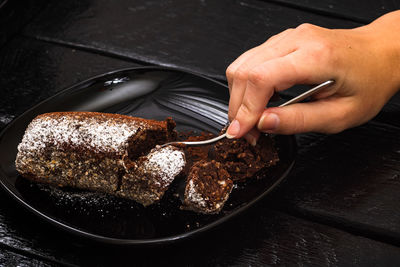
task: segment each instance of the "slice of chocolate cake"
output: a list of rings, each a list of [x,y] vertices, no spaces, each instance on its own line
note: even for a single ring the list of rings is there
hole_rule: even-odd
[[[233,187],[233,183],[228,172],[225,170],[220,162],[212,161],[206,161],[202,160],[193,165],[187,177],[182,209],[190,210],[201,213],[210,214],[218,213],[223,207]]]
[[[220,213],[233,187],[233,181],[241,181],[262,173],[278,161],[278,155],[271,137],[262,135],[255,148],[242,139],[236,140],[224,139],[213,145],[198,147],[175,147],[171,146],[161,147],[157,145],[176,140],[178,134],[174,131],[175,123],[171,118],[161,121],[149,120],[122,115],[91,112],[57,112],[39,115],[30,123],[18,148],[18,154],[15,162],[17,171],[24,177],[34,181],[60,187],[71,187],[107,193],[132,200],[147,206],[159,201],[173,181],[179,174],[187,176],[182,209],[208,214]],[[202,135],[189,137],[190,140],[202,140],[210,138],[212,134],[202,133]]]
[[[126,173],[122,178],[120,190],[118,191],[117,195],[134,200],[145,206],[152,204],[160,200],[176,176],[178,176],[184,168],[186,163],[184,153],[177,148],[170,146],[154,148],[148,155],[141,157],[136,161],[126,166]]]
[[[173,129],[175,125],[171,118],[164,121],[149,120],[122,115],[90,112],[57,112],[39,115],[30,123],[21,142],[18,147],[18,152],[15,164],[17,170],[22,176],[37,182],[45,183],[61,187],[66,186],[115,194],[121,185],[121,181],[126,172],[125,163],[147,154],[155,146],[175,139],[176,134]],[[165,191],[165,184],[160,184],[161,191]]]
[[[230,174],[233,180],[238,181],[254,176],[260,171],[272,166],[276,164],[279,160],[278,155],[273,143],[273,139],[266,135],[261,135],[255,147],[253,146],[243,139],[222,139],[215,144],[215,148],[214,155],[216,160],[222,163],[224,167]]]

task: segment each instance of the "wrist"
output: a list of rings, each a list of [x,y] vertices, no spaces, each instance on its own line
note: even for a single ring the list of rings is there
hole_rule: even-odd
[[[377,46],[382,57],[380,61],[388,63],[384,69],[388,75],[387,76],[388,80],[389,79],[392,90],[392,95],[400,90],[400,11],[395,11],[387,14],[377,19],[370,24],[365,27],[369,30],[370,34],[374,36],[376,48]]]

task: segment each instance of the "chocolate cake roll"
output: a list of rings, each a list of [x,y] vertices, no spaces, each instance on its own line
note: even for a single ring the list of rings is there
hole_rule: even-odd
[[[132,163],[137,159],[145,155],[158,144],[162,144],[176,139],[176,134],[174,130],[175,122],[170,118],[165,121],[155,121],[121,115],[91,112],[54,112],[40,115],[33,120],[26,129],[24,137],[18,147],[18,152],[15,164],[17,170],[22,176],[37,182],[50,184],[61,187],[66,186],[108,193],[116,195],[124,196],[138,200],[138,197],[131,197],[134,193],[129,193],[123,181],[124,176],[130,177],[131,182],[133,175],[127,172],[126,165],[136,164],[138,169],[151,165],[157,156],[157,151],[152,152],[146,160],[141,159],[136,163]],[[153,187],[147,187],[150,193],[146,194],[146,187],[140,188],[143,195],[139,202],[147,205],[159,200],[168,185],[163,179],[165,178],[160,169],[159,183],[157,183],[157,174],[151,177]],[[168,148],[159,151],[161,156],[177,156],[178,151]],[[173,175],[180,172],[180,164],[175,171],[170,171],[168,181],[173,180]],[[154,191],[157,184],[160,188],[160,192],[154,197]],[[141,178],[149,173],[142,173],[137,175]],[[125,193],[118,193],[122,187]]]
[[[190,210],[201,213],[210,214],[218,213],[223,207],[229,196],[233,187],[233,183],[228,172],[225,170],[220,162],[213,161],[206,161],[202,160],[194,164],[191,169],[187,178],[182,209]]]

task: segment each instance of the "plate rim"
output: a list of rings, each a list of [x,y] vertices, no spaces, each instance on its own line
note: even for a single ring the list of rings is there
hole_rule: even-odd
[[[88,232],[68,225],[47,215],[39,210],[33,207],[18,196],[11,190],[3,180],[7,180],[7,175],[0,167],[0,185],[14,200],[32,213],[64,231],[80,237],[105,244],[120,245],[157,245],[175,242],[185,240],[201,233],[209,230],[242,213],[246,209],[251,207],[257,202],[263,198],[277,187],[288,175],[292,169],[296,161],[297,149],[297,143],[294,135],[286,135],[291,140],[294,157],[287,168],[278,180],[277,180],[266,190],[261,194],[229,214],[210,223],[202,227],[179,234],[165,237],[145,239],[124,239],[108,237]],[[122,72],[130,71],[151,70],[171,71],[180,72],[184,74],[190,74],[212,82],[222,86],[228,89],[227,85],[217,80],[195,72],[172,67],[156,66],[144,66],[140,67],[130,67],[117,69],[90,77],[80,82],[76,83],[61,90],[55,94],[41,101],[23,112],[8,123],[0,133],[0,140],[8,130],[17,120],[41,105],[74,88],[80,87],[93,80]]]

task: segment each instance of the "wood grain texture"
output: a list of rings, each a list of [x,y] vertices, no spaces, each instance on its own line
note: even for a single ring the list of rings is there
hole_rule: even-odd
[[[329,0],[267,0],[263,0],[267,2],[272,2],[309,11],[341,18],[345,18],[354,21],[362,23],[368,23],[381,16],[389,12],[400,9],[400,2],[396,0],[369,0],[360,2],[356,0],[345,1]]]
[[[16,116],[35,104],[45,99],[59,91],[71,85],[97,75],[120,68],[139,66],[132,62],[105,57],[97,54],[88,53],[71,48],[63,47],[41,42],[35,41],[29,38],[16,38],[0,51],[0,127],[4,126]]]
[[[230,0],[212,1],[197,0],[193,1],[180,0],[158,1],[142,1],[120,0],[116,1],[102,0],[51,2],[25,30],[26,35],[33,36],[42,40],[79,46],[152,64],[177,67],[199,72],[220,79],[225,79],[225,70],[228,65],[243,52],[263,42],[273,35],[291,27],[295,27],[302,23],[307,22],[330,28],[349,28],[359,26],[359,24],[339,19],[331,18],[295,9],[256,0],[234,1]]]
[[[0,248],[0,266],[11,266],[28,267],[32,266],[41,267],[45,267],[56,266],[54,262],[49,262],[43,261],[22,255],[19,254],[6,249]]]
[[[291,210],[347,229],[361,232],[366,235],[395,243],[400,245],[400,208],[397,204],[400,200],[400,138],[400,128],[374,122],[370,122],[363,126],[348,130],[342,133],[334,135],[305,134],[299,136],[299,146],[298,161],[286,184],[275,193],[276,200],[281,204],[281,208]]]
[[[389,102],[385,105],[381,111],[373,120],[396,126],[396,127],[400,127],[400,115],[399,117],[400,111],[400,92],[399,92],[391,98]],[[379,90],[379,88],[376,89]]]
[[[17,1],[9,1],[5,0],[0,2],[0,47],[3,45],[14,36],[19,33],[22,28],[42,9],[45,4],[46,0],[41,0],[33,1],[35,0]]]
[[[244,214],[208,233],[183,242],[168,246],[142,248],[138,247],[104,246],[76,238],[65,233],[42,221],[18,205],[1,191],[0,198],[3,204],[0,208],[0,244],[31,253],[50,262],[82,266],[124,266],[128,265],[143,266],[197,266],[264,266],[268,265],[289,266],[295,265],[304,266],[347,266],[351,265],[366,266],[375,266],[381,264],[385,266],[400,264],[400,248],[365,238],[355,236],[333,228],[299,219],[270,209],[262,202]]]

